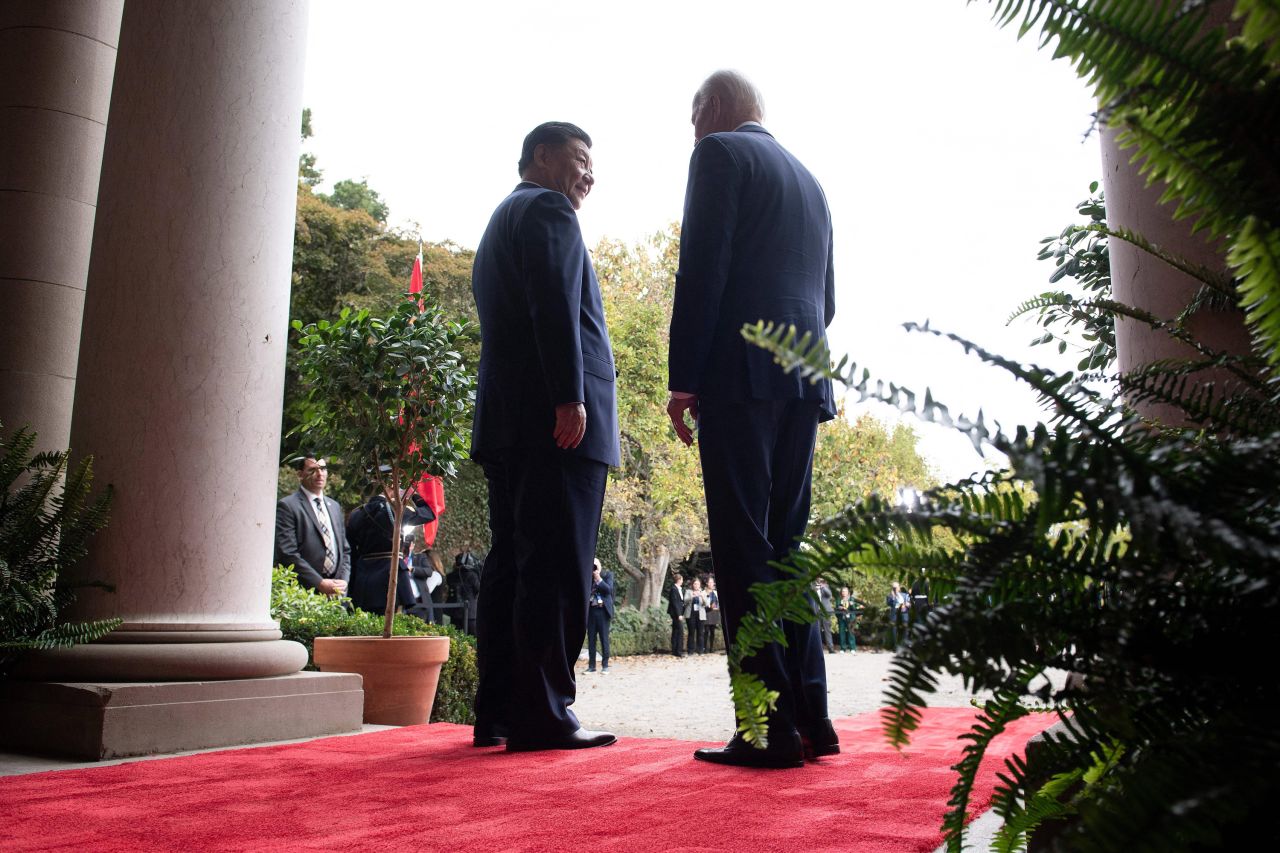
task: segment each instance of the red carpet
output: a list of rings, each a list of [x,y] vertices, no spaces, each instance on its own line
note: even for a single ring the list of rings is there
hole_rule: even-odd
[[[292,745],[227,751],[97,768],[0,778],[0,850],[187,851],[413,850],[422,851],[800,851],[933,851],[941,842],[940,823],[961,748],[955,737],[967,728],[974,712],[966,708],[926,709],[924,724],[905,753],[897,754],[884,743],[877,713],[837,721],[844,753],[798,770],[749,771],[692,761],[692,742],[629,738],[607,748],[574,752],[517,754],[470,748],[470,729],[446,724],[412,727]],[[994,744],[993,755],[1018,751],[1050,718],[1024,718]],[[988,803],[999,761],[988,757],[974,806],[979,810]]]

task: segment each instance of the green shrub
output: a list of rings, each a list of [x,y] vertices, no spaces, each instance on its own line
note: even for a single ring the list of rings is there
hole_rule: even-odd
[[[377,636],[383,632],[383,616],[346,608],[348,599],[330,598],[300,586],[292,567],[277,566],[273,571],[271,609],[272,617],[279,621],[284,638],[304,644],[308,653],[307,670],[314,670],[313,641],[318,636]],[[450,640],[450,654],[441,671],[431,722],[474,723],[473,703],[478,679],[474,638],[452,627],[435,625],[408,614],[395,614],[392,633],[396,636],[447,636]]]
[[[109,485],[97,498],[91,498],[92,460],[88,456],[73,468],[69,466],[69,452],[34,453],[37,435],[24,427],[5,440],[0,437],[0,679],[5,676],[25,652],[66,647],[99,639],[121,624],[118,618],[75,623],[63,621],[61,614],[75,599],[75,589],[90,586],[112,589],[103,583],[82,582],[75,586],[63,578],[68,569],[86,556],[88,539],[106,524],[111,492]]]
[[[610,654],[615,657],[670,651],[671,621],[664,609],[655,606],[642,611],[633,607],[618,607],[610,627]]]

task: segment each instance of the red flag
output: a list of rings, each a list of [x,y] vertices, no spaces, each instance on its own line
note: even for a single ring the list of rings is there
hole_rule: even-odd
[[[428,474],[416,485],[415,490],[427,503],[436,514],[436,520],[423,525],[422,530],[426,547],[432,547],[437,535],[439,520],[445,509],[445,501],[443,483],[440,478]]]
[[[423,260],[422,247],[420,242],[419,252],[415,260],[411,276],[409,291],[410,294],[420,293],[423,289]]]
[[[436,515],[437,520],[425,524],[422,529],[426,547],[432,547],[437,534],[439,517],[445,510],[443,483],[441,479],[427,473],[415,486],[416,493],[424,498]],[[422,246],[420,241],[419,252],[414,262],[409,289],[410,294],[422,293],[423,288],[423,262]],[[413,450],[418,449],[415,444]]]

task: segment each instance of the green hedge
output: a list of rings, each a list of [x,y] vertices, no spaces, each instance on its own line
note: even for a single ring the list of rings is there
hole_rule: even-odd
[[[671,622],[664,609],[654,606],[642,611],[632,607],[618,607],[610,627],[610,654],[615,657],[670,651]]]
[[[272,617],[279,621],[284,638],[304,644],[308,653],[307,670],[315,670],[312,654],[314,638],[318,636],[376,636],[382,633],[384,617],[357,610],[349,612],[342,599],[330,598],[301,587],[292,568],[277,566],[273,572],[271,607]],[[435,625],[406,614],[396,614],[393,624],[393,634],[399,636],[446,636],[450,638],[450,654],[442,669],[431,718],[432,722],[474,723],[474,698],[478,679],[474,638],[452,627]]]

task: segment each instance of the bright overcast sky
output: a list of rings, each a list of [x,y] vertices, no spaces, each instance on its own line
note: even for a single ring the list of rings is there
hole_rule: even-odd
[[[1009,428],[1037,417],[1031,393],[942,342],[903,332],[901,322],[926,320],[1007,356],[1051,361],[1049,350],[1026,347],[1036,330],[1026,319],[1006,328],[1004,319],[1019,302],[1046,289],[1051,265],[1035,260],[1038,241],[1074,219],[1074,206],[1102,174],[1096,137],[1081,142],[1091,122],[1092,100],[1069,66],[991,24],[988,4],[952,0],[735,2],[606,2],[579,4],[314,0],[311,7],[305,104],[313,109],[312,150],[328,181],[365,177],[390,205],[392,224],[418,229],[423,237],[475,248],[492,209],[514,187],[521,138],[538,123],[551,119],[575,122],[592,135],[596,186],[578,214],[588,246],[603,236],[634,241],[680,219],[691,144],[690,102],[697,85],[715,68],[736,68],[751,78],[765,95],[765,126],[812,170],[827,191],[836,233],[837,314],[830,333],[833,350],[871,368],[875,376],[922,392],[927,385],[954,413],[983,411]],[[962,437],[920,425],[924,453],[943,476],[962,476],[984,465]]]

